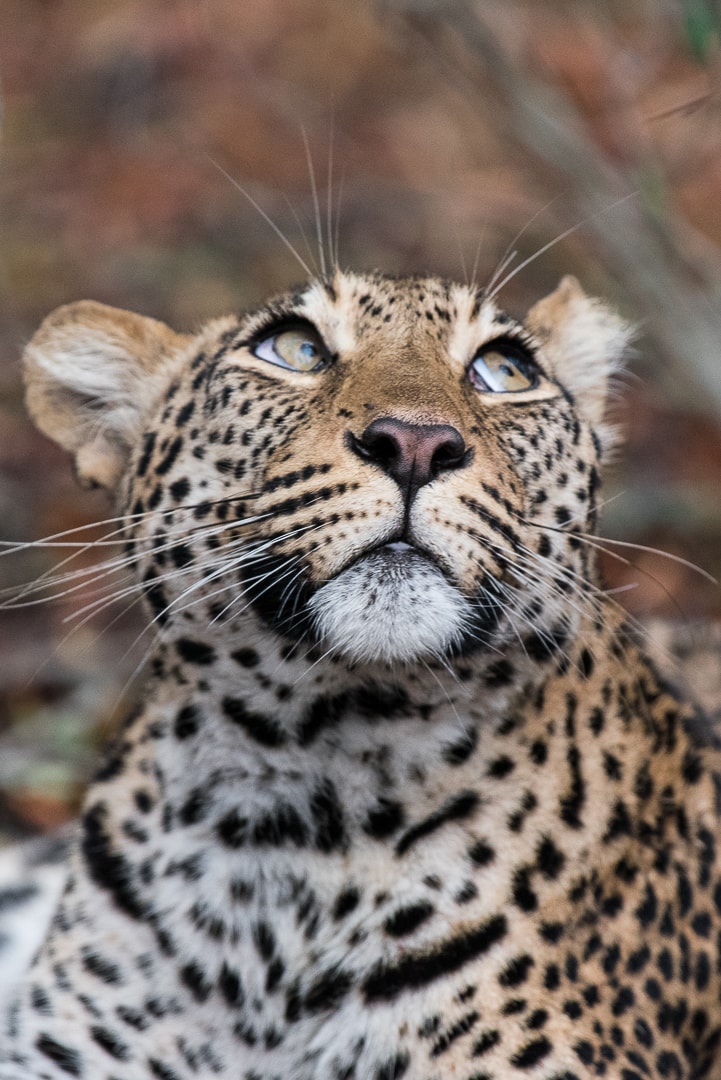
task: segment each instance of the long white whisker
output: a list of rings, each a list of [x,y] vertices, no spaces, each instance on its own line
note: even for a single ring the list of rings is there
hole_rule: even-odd
[[[493,273],[484,290],[490,295],[496,282],[504,270],[506,266],[512,262],[517,253],[514,249],[522,237],[538,218],[547,211],[554,202],[557,201],[558,196],[555,196],[542,207],[537,210],[532,216],[520,229],[509,243],[506,248],[502,256],[496,269]]]
[[[529,265],[553,247],[592,221],[629,200],[638,196],[638,191],[634,191],[605,207],[565,230],[524,260],[503,278],[488,295],[488,299],[493,299],[516,276]]]
[[[324,242],[322,222],[315,174],[307,134],[304,127],[301,124],[301,130],[309,175],[314,209],[317,240],[320,263],[322,276],[326,278],[326,259],[324,247]]]
[[[294,246],[272,219],[246,189],[237,181],[212,157],[208,156],[210,162],[246,199],[261,216],[296,259],[310,279],[314,276],[310,268]]]

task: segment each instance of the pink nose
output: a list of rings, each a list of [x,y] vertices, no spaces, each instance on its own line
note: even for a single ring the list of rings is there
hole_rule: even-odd
[[[349,433],[349,445],[360,458],[379,467],[396,481],[401,488],[413,494],[421,487],[429,483],[441,473],[463,467],[470,458],[461,433],[455,428],[445,424],[417,425],[391,417],[380,417],[372,422],[358,439]]]

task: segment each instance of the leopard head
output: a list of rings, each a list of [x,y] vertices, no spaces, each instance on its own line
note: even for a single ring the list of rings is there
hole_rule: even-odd
[[[601,462],[613,440],[606,418],[608,385],[629,337],[622,321],[567,277],[519,323],[480,291],[435,279],[339,273],[284,294],[249,314],[212,321],[196,335],[179,335],[157,321],[90,302],[69,305],[50,315],[25,350],[28,408],[39,427],[74,455],[79,479],[110,490],[124,519],[128,553],[155,620],[172,633],[192,622],[195,637],[250,633],[269,628],[290,642],[310,642],[354,664],[409,664],[474,652],[495,656],[518,642],[543,652],[544,641],[563,639],[592,600],[595,565],[581,535],[594,529]]]

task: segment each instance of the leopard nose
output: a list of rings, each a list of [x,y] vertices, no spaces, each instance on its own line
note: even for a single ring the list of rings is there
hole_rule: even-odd
[[[378,466],[402,488],[412,494],[444,472],[459,469],[468,463],[470,453],[460,432],[454,426],[443,424],[418,425],[392,417],[380,417],[373,421],[358,438],[349,433],[348,445],[362,459]]]

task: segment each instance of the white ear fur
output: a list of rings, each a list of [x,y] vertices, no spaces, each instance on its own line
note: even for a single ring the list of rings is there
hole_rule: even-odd
[[[143,420],[167,385],[189,338],[176,334],[161,322],[91,301],[84,301],[59,308],[48,316],[25,349],[24,359],[27,407],[38,428],[74,454],[78,476],[83,484],[115,488],[126,466],[129,452],[141,435]]]
[[[587,297],[575,277],[565,276],[554,292],[537,303],[528,313],[525,323],[543,345],[543,356],[548,362],[552,372],[573,396],[580,415],[592,425],[600,440],[604,454],[616,440],[615,428],[605,421],[611,377],[622,368],[622,361],[632,336],[632,330],[620,317],[598,300]]]

